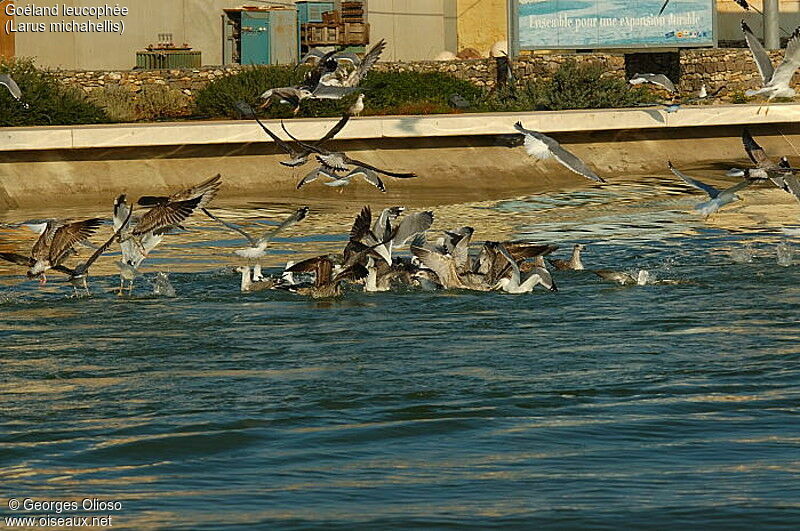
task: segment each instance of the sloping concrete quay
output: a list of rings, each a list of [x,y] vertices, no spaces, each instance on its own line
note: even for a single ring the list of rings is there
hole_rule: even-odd
[[[527,128],[549,133],[610,181],[638,175],[659,175],[674,179],[666,169],[666,159],[706,180],[724,182],[724,165],[746,163],[740,139],[742,127],[747,125],[771,153],[799,156],[792,146],[800,146],[800,104],[780,104],[761,109],[754,105],[688,107],[671,114],[657,108],[580,111],[373,117],[353,118],[332,145],[363,161],[382,167],[418,173],[419,179],[385,179],[390,193],[384,195],[360,180],[339,191],[315,182],[297,191],[294,186],[313,166],[291,169],[277,164],[285,157],[253,121],[192,122],[0,129],[0,211],[21,208],[46,208],[50,205],[108,205],[120,192],[134,196],[169,192],[220,172],[225,180],[221,199],[318,204],[340,201],[396,201],[412,206],[506,198],[554,190],[575,189],[593,185],[550,160],[537,162],[529,158],[522,147],[508,148],[498,135],[512,134],[514,121],[521,120]],[[288,121],[286,126],[301,140],[317,140],[337,119],[300,119]],[[279,121],[268,120],[268,127],[283,136]]]
[[[753,105],[686,106],[676,113],[669,113],[659,108],[587,110],[519,113],[495,113],[407,116],[373,116],[353,119],[336,138],[342,140],[368,140],[386,138],[406,138],[498,135],[514,133],[513,123],[519,119],[527,128],[546,133],[607,131],[788,123],[800,121],[800,104],[781,104],[763,108]],[[234,121],[179,122],[161,123],[8,128],[0,130],[0,151],[85,149],[249,143],[271,142],[254,121]],[[317,140],[336,122],[335,118],[286,120],[287,126],[294,136],[302,140]],[[278,120],[264,120],[265,125],[282,138],[290,140],[282,130]]]

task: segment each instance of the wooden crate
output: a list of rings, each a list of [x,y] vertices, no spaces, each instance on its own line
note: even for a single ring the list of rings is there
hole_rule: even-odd
[[[369,24],[361,23],[344,23],[340,43],[342,45],[364,45],[369,43]]]
[[[359,46],[369,44],[369,24],[361,23],[344,23],[337,25],[333,25],[322,23],[307,23],[301,25],[301,44],[307,46],[330,46],[334,45],[351,46]]]
[[[308,46],[325,46],[338,45],[340,40],[341,26],[329,25],[322,23],[306,23],[301,26],[301,44]]]
[[[338,25],[342,23],[341,14],[339,11],[331,11],[322,13],[323,22],[324,24],[333,25]]]

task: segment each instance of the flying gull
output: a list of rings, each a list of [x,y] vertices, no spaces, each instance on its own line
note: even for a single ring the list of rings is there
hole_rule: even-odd
[[[290,156],[290,160],[286,161],[280,161],[280,164],[289,167],[296,167],[301,166],[307,163],[312,151],[306,148],[297,149],[290,144],[279,137],[264,125],[256,115],[252,108],[246,102],[237,102],[236,107],[243,115],[254,119],[265,133],[284,151]],[[344,127],[348,122],[350,118],[350,114],[344,114],[340,119],[324,136],[313,144],[321,146],[335,137]]]
[[[750,181],[746,180],[740,182],[724,190],[720,190],[708,184],[702,182],[690,177],[679,170],[672,165],[671,161],[668,161],[668,166],[670,170],[687,184],[704,192],[709,195],[709,200],[697,204],[694,208],[702,214],[707,217],[718,210],[723,206],[742,199],[735,193],[750,185]]]
[[[596,182],[605,183],[606,181],[595,173],[577,157],[565,149],[556,141],[550,137],[541,133],[534,131],[525,129],[520,122],[515,122],[515,129],[524,135],[524,142],[525,148],[528,154],[537,159],[542,160],[552,157],[568,169],[573,172]]]
[[[322,166],[322,170],[329,174],[335,174],[346,171],[349,173],[354,169],[359,170],[369,170],[373,172],[397,178],[413,178],[418,176],[412,172],[395,172],[379,168],[359,160],[351,158],[345,153],[325,150],[319,146],[302,142],[295,137],[286,129],[285,124],[282,123],[282,127],[289,137],[303,147],[317,153],[317,159]],[[315,179],[318,175],[313,177],[307,176],[298,184],[298,188],[303,185]],[[361,176],[368,180],[371,176],[371,173],[367,171]],[[357,175],[348,177],[344,176],[348,180]],[[376,183],[371,183],[377,187],[382,188]]]
[[[676,88],[673,82],[664,74],[656,74],[648,73],[640,74],[636,73],[629,81],[630,85],[651,84],[657,86],[671,93],[676,93]]]
[[[800,65],[800,26],[794,31],[788,41],[783,60],[779,66],[775,68],[767,52],[743,19],[741,25],[747,43],[762,79],[762,88],[755,90],[749,90],[744,93],[749,97],[760,95],[766,96],[768,102],[777,97],[788,98],[794,97],[796,93],[794,89],[789,86],[795,72]]]

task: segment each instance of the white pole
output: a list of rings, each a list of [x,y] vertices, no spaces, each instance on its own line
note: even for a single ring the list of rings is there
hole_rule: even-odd
[[[765,47],[769,50],[775,50],[780,49],[779,18],[779,0],[764,0],[763,4],[764,10],[764,29]]]

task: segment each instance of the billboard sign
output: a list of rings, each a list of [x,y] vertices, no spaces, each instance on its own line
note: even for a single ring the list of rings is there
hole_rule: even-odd
[[[670,0],[659,16],[664,0],[512,0],[518,21],[519,49],[535,49],[558,48],[569,49],[679,47],[693,47],[714,46],[715,0]]]

